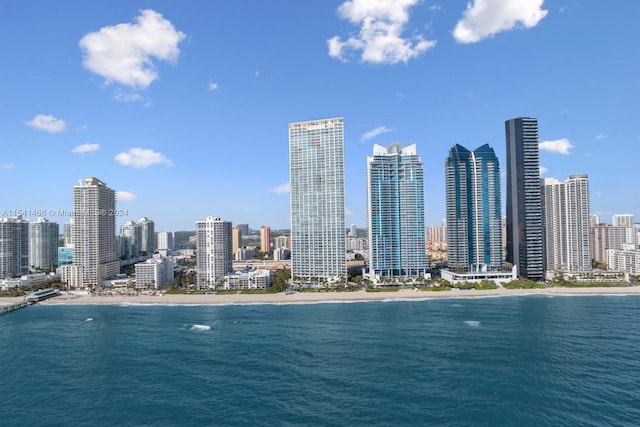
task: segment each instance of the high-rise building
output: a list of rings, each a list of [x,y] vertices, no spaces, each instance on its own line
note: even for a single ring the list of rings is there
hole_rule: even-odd
[[[274,249],[282,248],[289,249],[290,247],[289,240],[289,236],[285,235],[281,235],[274,238]]]
[[[501,271],[503,266],[502,223],[500,172],[499,163],[494,151],[487,143],[472,152],[457,143],[451,149],[445,165],[447,236],[447,263],[449,268],[458,272],[481,271]]]
[[[234,255],[242,246],[242,228],[238,225],[239,226],[234,227],[232,231],[232,251]]]
[[[73,245],[73,219],[71,218],[68,222],[63,225],[64,241],[64,246],[68,247]]]
[[[427,270],[424,205],[424,182],[421,158],[417,155],[415,143],[403,148],[401,144],[395,143],[385,147],[375,144],[373,150],[373,156],[367,158],[368,219],[369,239],[369,255],[370,275],[373,281],[392,279],[423,278]]]
[[[529,118],[521,117],[505,121],[506,143],[506,181],[507,185],[506,206],[506,228],[507,232],[506,243],[506,262],[517,266],[519,276],[541,282],[544,278],[543,251],[542,209],[541,200],[538,132],[538,123],[536,118]]]
[[[54,222],[50,222],[44,218],[38,218],[36,222],[29,222],[29,262],[30,270],[34,272],[39,271],[46,272],[50,272],[54,271],[58,265],[58,253],[59,225]]]
[[[29,222],[20,216],[15,217],[0,218],[0,278],[8,278],[17,277],[29,273]]]
[[[615,214],[613,215],[612,216],[612,224],[613,226],[622,227],[630,227],[634,225],[634,215],[632,214]]]
[[[606,251],[609,247],[609,232],[610,226],[606,224],[599,224],[590,226],[590,242],[591,258],[595,263],[606,264]]]
[[[588,176],[584,174],[570,176],[567,181],[561,182],[553,178],[541,179],[542,201],[544,224],[545,260],[545,270],[552,271],[582,272],[591,270],[590,228],[590,214]]]
[[[239,227],[243,236],[249,236],[251,232],[251,230],[248,224],[238,224],[237,227]]]
[[[232,244],[232,223],[216,217],[209,216],[203,221],[196,222],[196,236],[197,242],[196,253],[197,275],[197,285],[199,289],[214,288],[220,285],[224,279],[225,274],[233,271]]]
[[[270,227],[262,225],[260,229],[260,248],[261,252],[270,252],[271,250],[271,244]]]
[[[140,228],[141,237],[140,244],[140,250],[142,254],[152,255],[155,249],[155,244],[154,240],[155,236],[155,232],[154,221],[142,216],[136,223]]]
[[[175,232],[171,231],[167,231],[163,232],[157,232],[157,245],[159,250],[163,250],[172,251],[175,249]]]
[[[142,251],[142,228],[136,221],[128,221],[120,227],[119,246],[119,256],[124,259],[136,258],[140,256]]]
[[[304,286],[320,286],[338,280],[346,280],[345,198],[344,183],[344,147],[343,118],[330,118],[289,124],[290,211],[291,219],[291,241],[292,275],[295,282]]]
[[[357,227],[355,224],[351,224],[348,235],[350,237],[356,237],[357,235]]]
[[[88,177],[73,189],[73,228],[74,264],[82,267],[83,286],[101,285],[102,280],[113,277],[119,273],[120,263],[117,253],[115,230],[115,191],[95,177]]]

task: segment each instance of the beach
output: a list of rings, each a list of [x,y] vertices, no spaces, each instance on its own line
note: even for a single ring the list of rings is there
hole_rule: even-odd
[[[640,295],[640,286],[630,287],[594,287],[572,288],[551,287],[542,289],[507,289],[501,288],[489,290],[477,290],[423,291],[409,288],[391,292],[368,292],[364,290],[348,292],[307,292],[260,294],[181,294],[92,296],[87,294],[63,292],[58,296],[41,302],[37,304],[63,304],[76,305],[107,304],[115,305],[122,304],[200,305],[233,304],[278,304],[301,303],[343,302],[434,299],[439,298],[500,297],[507,296],[548,295]],[[9,304],[21,302],[24,297],[0,297],[0,303]]]

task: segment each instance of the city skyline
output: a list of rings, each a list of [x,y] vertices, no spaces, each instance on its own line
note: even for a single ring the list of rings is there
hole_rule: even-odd
[[[57,4],[9,0],[0,19],[11,41],[0,47],[8,66],[0,70],[0,94],[2,102],[0,177],[5,185],[0,200],[0,209],[57,212],[73,208],[69,190],[79,177],[97,176],[118,192],[118,208],[128,213],[117,224],[147,216],[155,220],[157,230],[193,230],[194,221],[212,214],[257,228],[263,223],[274,229],[288,228],[289,208],[286,123],[335,116],[345,117],[345,162],[346,224],[366,225],[366,158],[374,144],[417,144],[425,169],[425,224],[438,224],[445,216],[445,184],[443,163],[449,147],[491,145],[502,163],[505,159],[502,123],[510,117],[526,116],[539,118],[542,178],[561,178],[578,173],[589,174],[592,211],[610,224],[612,213],[628,213],[640,218],[640,202],[628,195],[634,194],[634,156],[619,155],[633,150],[639,138],[634,122],[638,109],[632,102],[640,94],[639,65],[632,54],[640,31],[632,20],[640,5],[629,0],[616,3],[617,8],[602,2],[521,2],[520,8],[504,9],[506,2],[492,1],[488,16],[478,12],[478,2],[380,1],[376,10],[359,1],[280,2],[277,6],[256,2],[249,9],[221,3],[174,4],[162,1],[146,9],[146,3],[116,1],[90,9],[74,1]],[[377,35],[361,31],[366,18],[399,29],[385,51],[375,50]],[[98,55],[95,46],[105,41],[109,55]],[[63,224],[70,218],[46,215],[47,220]],[[123,57],[130,68],[116,66]]]

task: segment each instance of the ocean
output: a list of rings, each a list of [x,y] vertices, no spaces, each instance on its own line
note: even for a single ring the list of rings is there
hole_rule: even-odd
[[[465,426],[640,426],[640,296],[512,296],[508,297],[372,302],[266,305],[186,306],[36,305],[0,316],[0,426],[212,426],[243,425],[394,426],[410,425]]]

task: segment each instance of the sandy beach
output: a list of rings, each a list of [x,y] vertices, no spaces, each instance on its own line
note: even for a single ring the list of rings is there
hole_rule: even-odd
[[[363,290],[351,292],[299,292],[291,294],[280,293],[274,294],[234,294],[210,295],[198,294],[162,295],[92,296],[84,294],[73,294],[65,292],[58,296],[38,303],[40,304],[67,304],[71,305],[86,304],[128,304],[199,305],[232,304],[254,304],[271,303],[276,304],[301,303],[341,302],[403,300],[447,298],[490,297],[536,295],[640,295],[640,286],[627,287],[556,288],[536,289],[526,289],[464,290],[438,291],[416,291],[412,289],[402,289],[396,292],[367,292]],[[14,303],[21,302],[23,297],[8,298],[0,296],[0,303]]]

